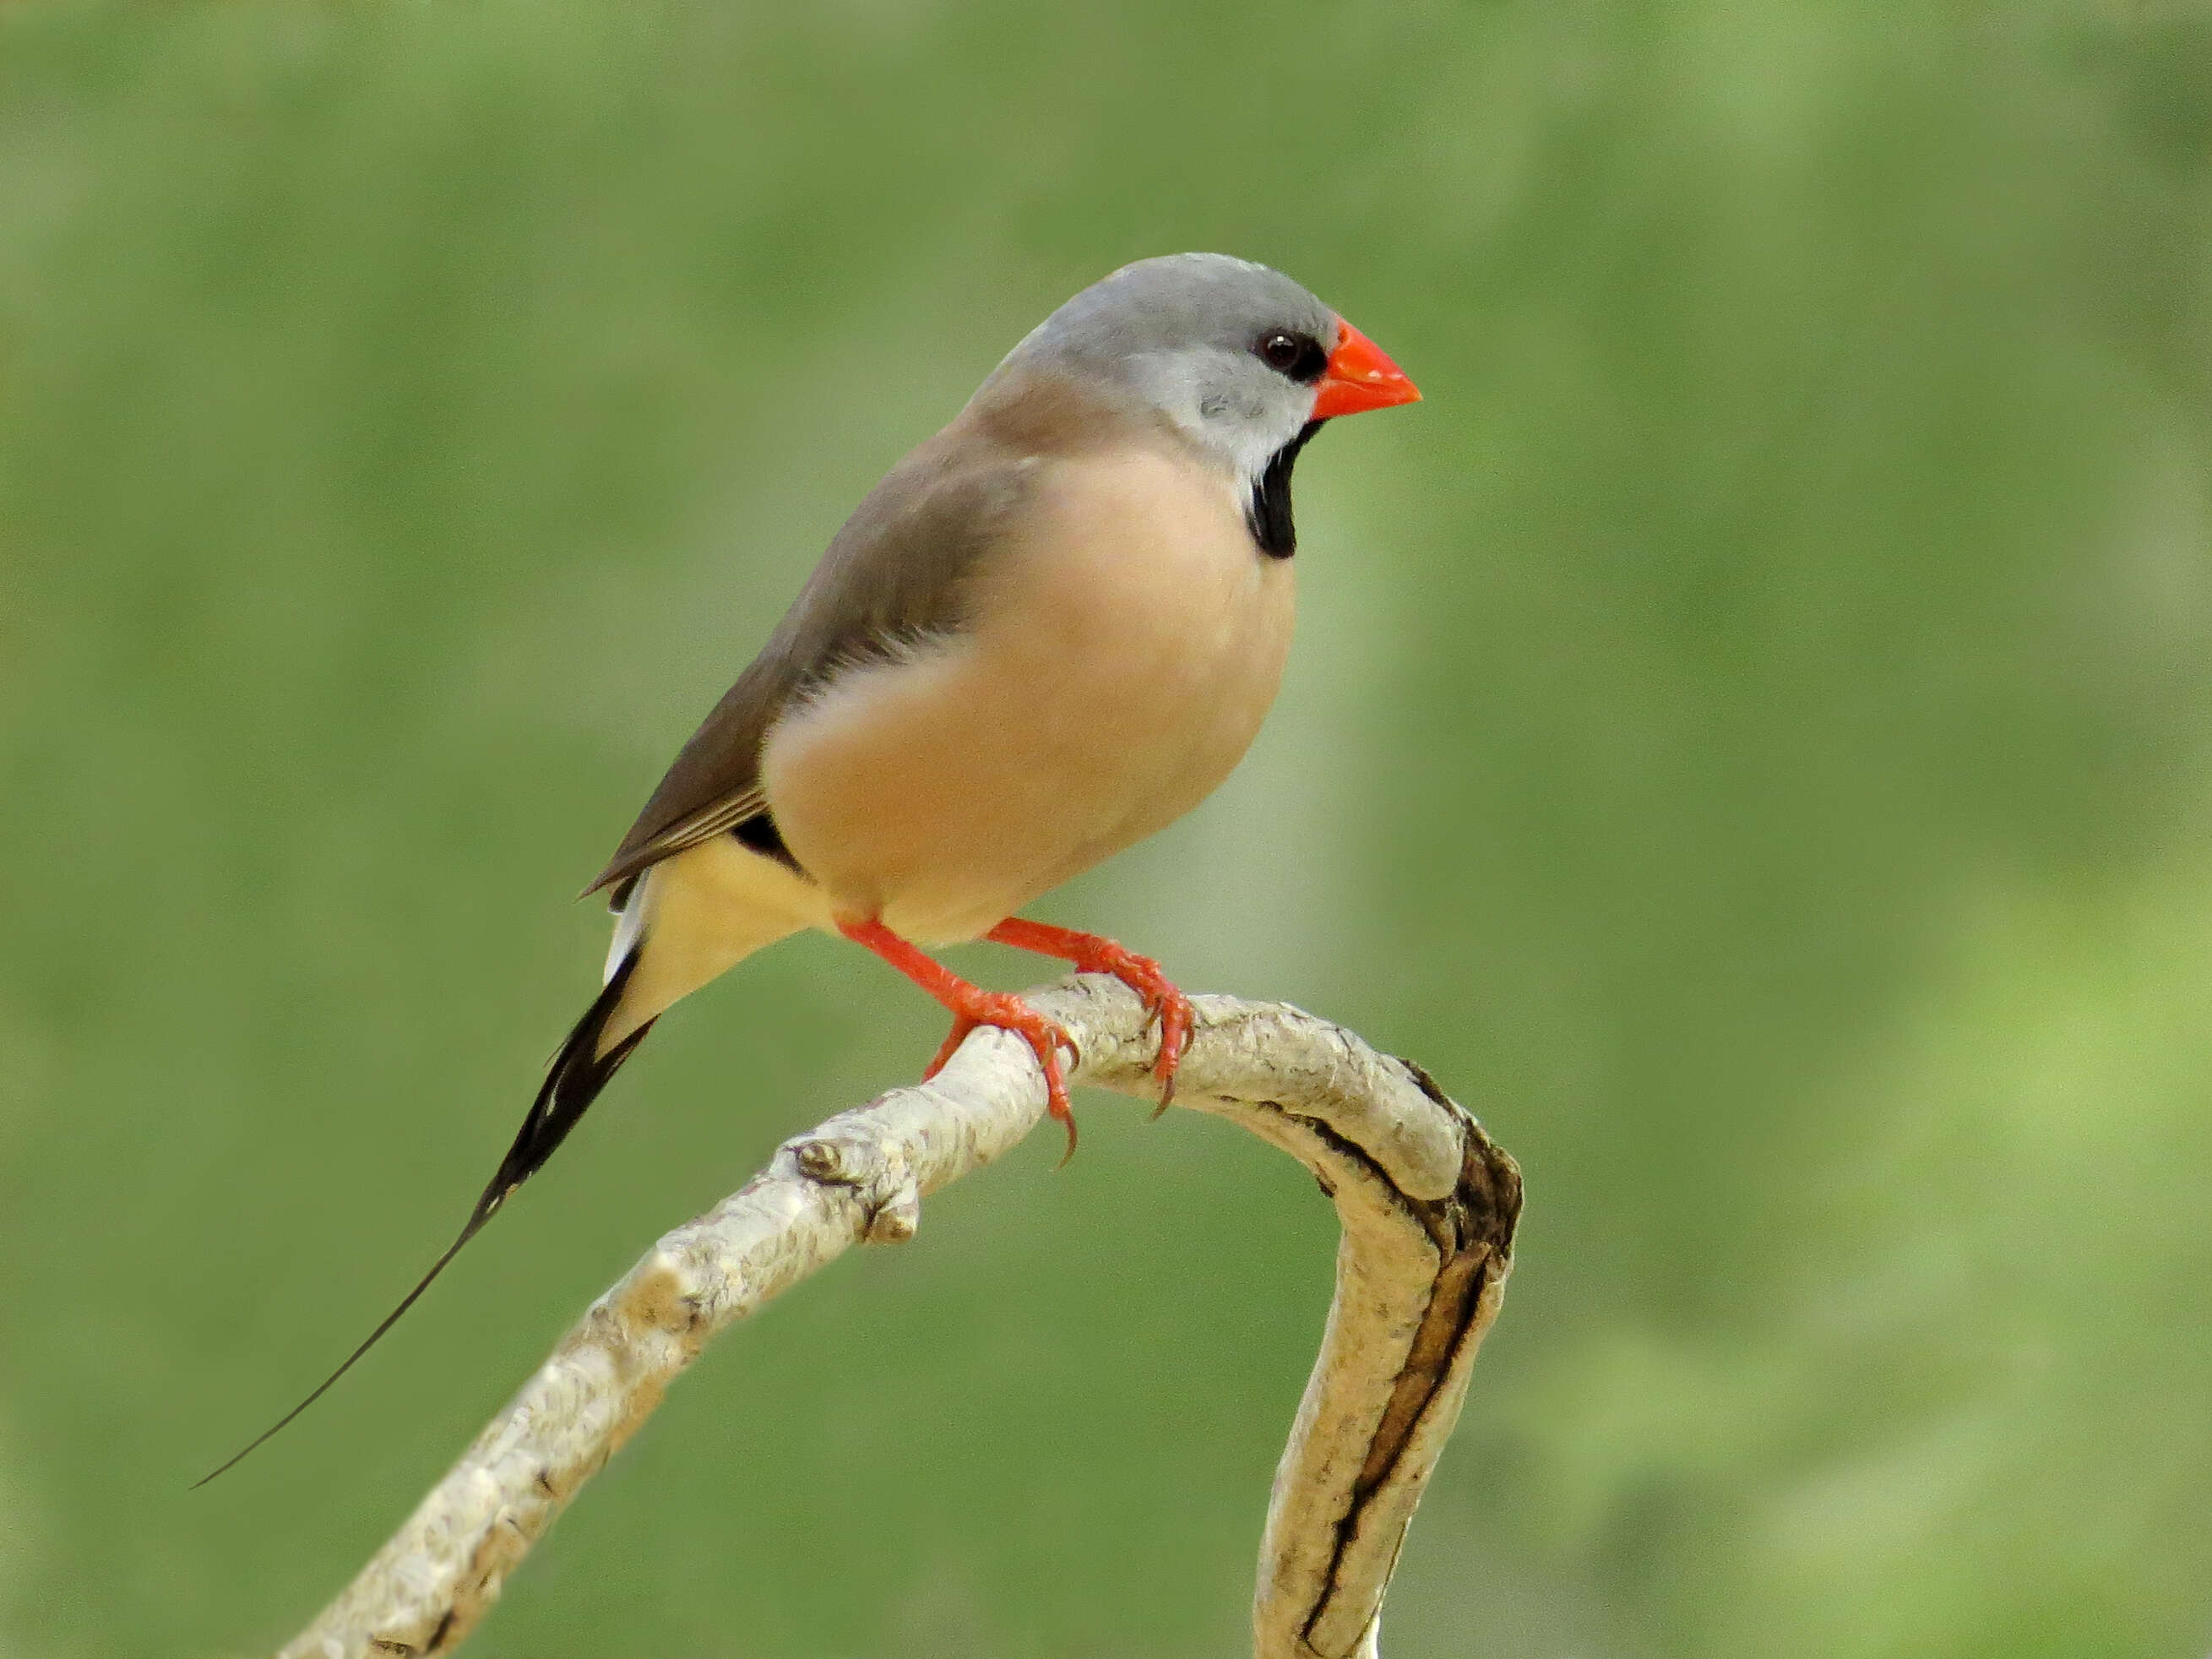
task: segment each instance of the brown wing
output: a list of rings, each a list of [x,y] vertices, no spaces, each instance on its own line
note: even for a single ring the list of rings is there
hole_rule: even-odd
[[[915,451],[877,486],[832,540],[799,597],[766,644],[680,751],[613,857],[586,892],[622,882],[685,848],[766,816],[757,773],[765,733],[793,696],[846,665],[877,658],[905,639],[957,630],[965,622],[970,575],[1029,489],[1037,463],[995,442],[955,428]]]

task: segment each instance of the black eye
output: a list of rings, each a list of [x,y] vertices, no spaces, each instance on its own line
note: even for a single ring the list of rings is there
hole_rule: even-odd
[[[1277,330],[1261,336],[1253,347],[1254,353],[1274,370],[1300,382],[1316,380],[1327,368],[1327,355],[1312,336]]]

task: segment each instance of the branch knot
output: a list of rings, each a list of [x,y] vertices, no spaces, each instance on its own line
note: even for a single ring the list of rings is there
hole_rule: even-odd
[[[896,1243],[910,1240],[919,1229],[921,1206],[920,1184],[902,1147],[895,1142],[850,1135],[823,1135],[818,1131],[785,1143],[800,1174],[818,1185],[852,1188],[865,1209],[864,1239],[872,1243]]]

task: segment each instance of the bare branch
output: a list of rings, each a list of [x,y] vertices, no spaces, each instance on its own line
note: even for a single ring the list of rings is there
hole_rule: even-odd
[[[1515,1165],[1418,1067],[1377,1054],[1353,1035],[1290,1006],[1202,996],[1178,1081],[1178,1103],[1229,1117],[1306,1164],[1334,1201],[1343,1226],[1334,1297],[1318,1360],[1275,1478],[1254,1607],[1256,1659],[1372,1659],[1383,1595],[1415,1504],[1460,1410],[1476,1346],[1498,1310],[1521,1194]],[[652,1412],[669,1382],[719,1331],[860,1243],[912,1237],[923,1196],[1011,1150],[1042,1116],[1042,1079],[1025,1044],[986,1028],[930,1084],[896,1090],[784,1145],[761,1174],[707,1215],[672,1231],[593,1307],[351,1584],[279,1659],[374,1659],[450,1654],[496,1600],[508,1575],[574,1494]],[[1136,999],[1115,981],[1088,976],[1029,994],[1079,1046],[1075,1080],[1146,1097],[1154,1048]]]

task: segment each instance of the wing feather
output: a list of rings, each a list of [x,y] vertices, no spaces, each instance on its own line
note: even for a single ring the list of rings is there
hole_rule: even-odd
[[[761,749],[770,727],[793,699],[848,666],[896,654],[919,636],[957,633],[967,623],[973,573],[1035,484],[1041,461],[1030,453],[957,423],[909,455],[877,486],[832,540],[799,595],[767,643],[680,751],[614,855],[586,892],[621,883],[656,862],[769,812],[759,775]]]

